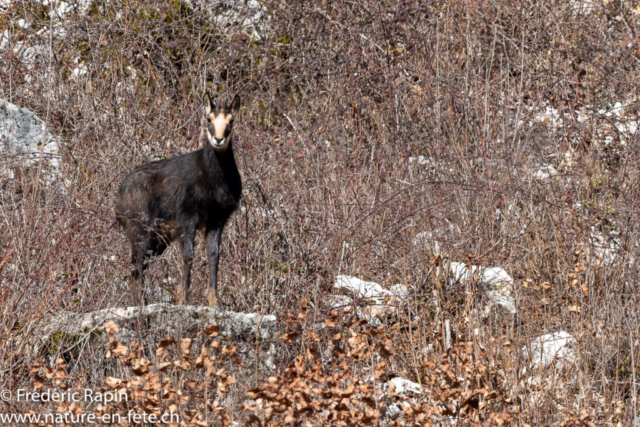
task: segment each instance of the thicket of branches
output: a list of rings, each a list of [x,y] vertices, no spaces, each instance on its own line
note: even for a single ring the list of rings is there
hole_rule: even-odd
[[[270,18],[260,40],[246,34],[240,24],[214,25],[199,1],[94,1],[85,13],[73,13],[55,26],[48,5],[21,1],[0,10],[1,37],[13,36],[0,52],[0,98],[35,111],[62,140],[62,186],[39,184],[37,167],[19,167],[3,152],[1,167],[14,168],[13,178],[0,181],[0,301],[0,385],[29,383],[23,373],[37,361],[17,345],[47,313],[63,310],[80,312],[128,304],[129,247],[114,223],[114,194],[121,179],[137,164],[196,150],[202,143],[202,94],[240,94],[244,103],[237,121],[235,152],[244,183],[243,207],[231,218],[223,238],[218,294],[224,307],[238,312],[286,313],[309,307],[307,327],[329,316],[328,297],[337,274],[353,275],[388,286],[400,282],[416,289],[404,314],[391,323],[394,353],[387,361],[389,371],[426,384],[425,363],[448,364],[457,356],[444,348],[443,321],[450,321],[454,342],[467,343],[500,378],[501,409],[521,425],[629,423],[637,414],[640,293],[638,286],[638,142],[634,131],[615,125],[622,118],[605,114],[619,101],[625,105],[624,120],[637,120],[639,47],[637,6],[621,1],[588,2],[394,1],[262,1]],[[441,276],[433,236],[440,241],[438,251],[448,260],[505,268],[516,279],[517,317],[494,310],[484,315],[483,292],[471,286],[448,286]],[[577,338],[577,362],[535,387],[524,382],[521,348],[541,334],[564,329]],[[180,253],[174,247],[150,266],[148,283],[175,292],[180,276]],[[279,381],[286,381],[284,367],[306,352],[305,340],[278,341]],[[199,237],[192,281],[196,298],[203,302],[206,257]],[[593,232],[616,237],[618,257],[604,263],[593,246]],[[560,173],[546,180],[534,180],[534,170],[546,164],[554,164]],[[565,115],[559,123],[535,119],[551,107]],[[242,419],[243,389],[238,386],[235,404],[227,412]],[[432,233],[426,241],[413,239],[421,232]],[[409,158],[429,157],[427,166]],[[89,380],[101,386],[100,374]],[[249,378],[251,388],[261,379]]]

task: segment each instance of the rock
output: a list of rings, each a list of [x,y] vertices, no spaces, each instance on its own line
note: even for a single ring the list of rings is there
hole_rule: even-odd
[[[358,310],[358,314],[369,321],[373,326],[379,326],[380,320],[396,313],[398,306],[405,302],[410,293],[409,288],[404,285],[398,284],[392,286],[391,290],[387,290],[377,283],[373,282],[367,282],[356,277],[342,275],[337,276],[334,288],[349,297],[355,299],[365,299],[367,304],[364,308]]]
[[[513,289],[514,283],[513,278],[503,269],[499,267],[488,268],[484,269],[478,266],[468,266],[463,263],[456,262],[452,262],[448,264],[450,283],[460,282],[462,283],[477,279],[485,292],[485,296],[492,302],[502,307],[514,315],[517,311]]]
[[[394,404],[389,405],[387,408],[387,414],[386,414],[391,420],[395,420],[397,419],[402,415],[403,411],[400,407],[400,406],[394,403]]]
[[[392,285],[390,289],[390,293],[394,296],[402,300],[406,301],[410,296],[410,289],[406,286],[402,284],[394,284],[396,285]]]
[[[601,267],[613,265],[618,260],[622,250],[622,246],[619,240],[619,233],[613,229],[609,231],[608,235],[604,234],[595,227],[591,227],[589,240],[588,253],[595,258],[594,265]]]
[[[60,140],[46,128],[46,136],[44,123],[32,112],[26,108],[19,107],[4,100],[0,99],[0,149],[5,153],[10,153],[9,157],[14,159],[15,162],[4,163],[0,171],[0,176],[5,175],[12,179],[13,173],[11,166],[34,166],[39,164],[41,148],[44,141],[43,154],[43,168],[41,174],[43,181],[49,183],[58,175],[60,164],[59,155]]]
[[[569,3],[571,12],[575,16],[584,16],[590,14],[596,10],[597,6],[593,0],[570,0]]]
[[[546,334],[534,339],[528,348],[526,345],[522,350],[525,359],[529,361],[531,369],[534,374],[539,368],[547,368],[552,362],[558,361],[562,367],[574,362],[575,358],[575,353],[572,346],[577,343],[576,339],[570,334],[564,331],[559,331],[552,333]],[[522,372],[527,372],[525,367]]]
[[[556,109],[548,106],[546,106],[544,112],[536,114],[534,120],[541,123],[546,126],[550,126],[554,130],[562,126],[564,116]]]
[[[354,297],[367,299],[391,296],[391,292],[381,287],[378,283],[372,282],[367,282],[356,277],[342,275],[338,275],[334,284],[334,288]]]
[[[535,180],[542,181],[546,181],[551,178],[557,175],[558,175],[558,171],[551,165],[547,165],[542,166],[535,172],[533,176]]]
[[[167,286],[150,286],[144,290],[148,293],[154,303],[171,303],[175,299],[173,294]]]
[[[426,245],[430,244],[431,240],[432,240],[432,236],[430,232],[421,232],[417,234],[416,234],[412,241],[413,246],[418,247],[426,246]],[[435,252],[438,254],[439,250]]]
[[[405,411],[411,407],[410,402],[399,402],[398,404],[394,403],[390,404],[386,409],[386,415],[389,419],[393,420],[397,420]],[[381,424],[384,425],[386,424]]]
[[[412,394],[422,394],[422,386],[419,384],[403,378],[399,377],[394,378],[389,381],[394,384],[394,392],[401,395]]]
[[[504,269],[498,267],[494,267],[483,270],[480,282],[480,284],[484,287],[487,298],[514,314],[517,312],[513,290],[514,280]]]
[[[452,262],[448,264],[449,269],[450,279],[454,282],[462,282],[471,280],[472,277],[471,272],[467,266],[463,263],[457,262]]]
[[[54,20],[64,19],[69,13],[74,12],[82,14],[82,13],[86,12],[94,0],[69,0],[65,1],[57,0],[32,0],[36,3],[49,7],[49,16]],[[19,0],[0,0],[0,8],[8,8],[15,5],[18,5],[22,2]]]
[[[260,40],[266,37],[271,27],[270,23],[271,17],[267,9],[255,0],[204,0],[204,9],[210,16],[212,21],[218,28],[231,29],[234,27],[240,27],[243,32],[256,40]],[[186,0],[185,2],[192,7],[200,4],[200,0]]]
[[[417,165],[422,166],[428,171],[433,173],[437,171],[437,163],[433,158],[424,156],[420,155],[422,156],[410,157],[408,160],[410,165]]]
[[[343,295],[330,295],[327,300],[327,305],[332,309],[347,311],[352,307],[352,300],[349,296]]]
[[[255,336],[257,330],[258,339],[265,340],[274,338],[276,331],[276,317],[272,315],[259,315],[255,313],[241,313],[218,310],[210,307],[198,306],[184,306],[169,304],[153,304],[142,307],[135,307],[104,309],[88,313],[77,313],[61,312],[49,318],[40,335],[45,342],[52,334],[63,333],[73,335],[87,335],[91,332],[103,330],[105,321],[114,321],[120,328],[115,337],[123,342],[130,342],[136,335],[136,326],[143,330],[147,328],[160,337],[177,337],[180,331],[194,335],[208,324],[215,324],[220,326],[220,334],[232,338],[242,338]]]
[[[272,342],[265,342],[263,343],[259,343],[261,348],[259,349],[258,356],[258,368],[260,371],[271,375],[276,373],[277,369],[276,360],[277,362],[277,352],[275,344]],[[244,361],[243,367],[250,372],[255,372],[256,368],[256,346],[253,344],[249,345],[243,346],[238,346],[238,351]]]

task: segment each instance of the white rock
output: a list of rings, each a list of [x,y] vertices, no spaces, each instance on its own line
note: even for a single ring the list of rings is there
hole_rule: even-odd
[[[464,263],[454,262],[450,262],[448,266],[451,283],[460,282],[462,283],[470,281],[477,277],[485,292],[486,297],[492,302],[504,308],[511,313],[517,312],[513,289],[514,282],[512,277],[503,269],[499,267],[495,267],[484,269],[481,267],[472,265],[468,267]]]
[[[574,362],[575,358],[575,353],[572,346],[577,343],[576,339],[570,334],[564,331],[559,331],[552,333],[546,334],[534,339],[529,348],[525,346],[522,350],[524,358],[530,362],[530,366],[534,374],[538,368],[545,368],[555,361],[561,362],[563,366]],[[527,372],[525,367],[524,372]]]
[[[150,286],[145,290],[148,291],[153,302],[160,303],[169,303],[173,301],[173,295],[166,287],[162,286]]]
[[[11,37],[8,31],[7,30],[0,32],[0,50],[3,50],[7,48],[10,42]]]
[[[416,163],[419,165],[427,165],[431,163],[431,159],[425,156],[420,155],[422,156],[412,157],[408,159],[410,164],[412,163]]]
[[[375,328],[379,327],[383,325],[382,321],[377,318],[378,317],[365,317],[364,320],[366,320],[371,327]]]
[[[481,284],[494,288],[507,286],[510,287],[513,285],[513,278],[503,269],[499,267],[494,267],[483,270],[482,275]]]
[[[424,246],[428,245],[431,242],[432,238],[432,233],[430,232],[419,232],[412,240],[412,244],[417,247]],[[437,253],[440,251],[438,250],[435,252]]]
[[[116,337],[123,341],[129,341],[137,333],[130,328],[141,319],[150,324],[146,326],[162,336],[175,336],[178,330],[186,331],[196,329],[200,329],[208,324],[215,324],[220,325],[220,333],[231,338],[253,336],[257,334],[260,339],[264,340],[274,338],[276,331],[276,317],[272,315],[259,315],[255,313],[241,313],[219,310],[210,307],[202,306],[177,305],[161,303],[138,307],[114,308],[100,310],[88,313],[80,313],[60,312],[48,319],[40,336],[45,339],[58,331],[76,335],[85,334],[92,330],[102,329],[105,322],[112,320],[118,324],[120,329]]]
[[[334,284],[334,288],[352,295],[355,297],[366,298],[375,298],[388,296],[392,296],[390,291],[383,288],[378,283],[365,281],[353,276],[338,275]]]
[[[410,290],[406,285],[400,284],[396,284],[391,286],[390,291],[391,294],[401,299],[406,301],[409,298],[410,294]]]
[[[411,381],[400,377],[396,377],[390,380],[395,386],[395,393],[402,395],[411,393],[414,394],[422,394],[422,388],[420,384]]]
[[[554,108],[547,106],[544,112],[536,115],[534,120],[542,123],[548,126],[550,126],[554,129],[562,124],[562,116],[558,110]]]
[[[512,313],[515,314],[517,310],[513,290],[513,286],[514,282],[512,277],[503,269],[499,267],[485,269],[482,273],[480,284],[485,288],[485,293],[488,299]]]
[[[400,406],[394,403],[395,404],[390,404],[387,408],[387,415],[390,419],[395,420],[403,413],[403,411],[400,407]]]
[[[39,161],[41,148],[43,148],[43,167],[42,176],[46,182],[51,182],[58,173],[60,165],[59,141],[58,137],[52,134],[51,129],[46,129],[46,135],[44,135],[44,124],[35,114],[26,108],[22,108],[0,99],[0,150],[15,157],[14,166],[20,165],[24,166],[37,165]],[[0,174],[5,173],[10,174],[10,170],[0,169]],[[10,162],[5,162],[3,167],[10,166]],[[44,141],[44,147],[40,146]]]
[[[560,165],[560,168],[565,170],[573,168],[576,162],[576,157],[575,153],[573,149],[563,153],[562,158]]]
[[[421,155],[414,157],[409,157],[408,161],[410,165],[417,164],[415,165],[423,166],[425,170],[432,172],[437,172],[437,161],[432,158]]]
[[[343,310],[344,311],[348,311],[352,306],[352,300],[349,296],[345,295],[330,295],[327,300],[327,304],[330,308],[335,309]]]
[[[479,270],[480,268],[477,266],[470,265],[468,268],[465,263],[455,262],[451,262],[448,264],[448,268],[451,280],[455,282],[464,282],[472,280],[474,276]]]
[[[596,266],[609,266],[614,264],[619,258],[622,248],[617,233],[613,232],[609,233],[609,237],[604,235],[595,227],[591,226],[589,252],[596,260]]]
[[[569,0],[569,4],[571,8],[571,12],[576,16],[587,15],[591,14],[596,8],[593,0]]]
[[[534,179],[541,181],[545,181],[552,177],[558,175],[558,171],[551,165],[542,165],[534,174]]]
[[[78,65],[73,69],[71,74],[71,78],[76,79],[76,80],[82,76],[87,75],[88,71],[87,65],[81,62],[78,62]]]
[[[271,13],[256,0],[205,0],[205,10],[210,14],[212,22],[221,28],[240,27],[244,33],[257,40],[264,38],[271,29]],[[200,0],[187,0],[188,5],[194,3],[198,4]]]
[[[343,275],[338,275],[333,288],[352,298],[357,299],[366,299],[368,305],[363,308],[358,310],[357,314],[366,319],[374,326],[379,326],[379,320],[384,318],[397,312],[397,307],[405,302],[410,292],[409,288],[404,285],[397,284],[392,286],[391,290],[387,290],[377,283],[373,282],[368,282],[355,277]]]

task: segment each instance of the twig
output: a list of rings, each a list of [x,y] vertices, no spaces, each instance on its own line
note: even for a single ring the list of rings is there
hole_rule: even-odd
[[[172,132],[175,132],[185,127],[201,109],[202,107],[202,103],[198,108],[183,125],[179,127],[172,130]]]
[[[316,7],[315,11],[321,15],[330,22],[338,26],[342,29],[345,29],[344,25],[340,24],[340,23],[333,20],[323,11],[320,8]],[[363,39],[369,42],[374,46],[380,50],[382,52],[386,54],[387,52],[386,50],[372,41],[367,37],[360,33],[357,34]]]

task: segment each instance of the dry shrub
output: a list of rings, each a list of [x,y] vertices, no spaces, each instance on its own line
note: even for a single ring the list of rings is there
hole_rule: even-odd
[[[335,275],[351,274],[389,286],[400,282],[416,289],[401,317],[388,320],[393,343],[402,356],[390,361],[392,371],[418,381],[426,360],[441,365],[453,363],[444,341],[446,320],[453,340],[481,346],[506,384],[499,395],[520,405],[515,422],[541,426],[581,419],[582,410],[596,422],[629,425],[637,415],[639,302],[638,283],[638,143],[636,134],[619,124],[637,119],[638,10],[629,2],[501,2],[482,1],[422,2],[263,1],[271,17],[271,31],[260,41],[247,36],[237,27],[219,28],[211,24],[198,1],[94,1],[86,13],[63,20],[64,36],[51,34],[49,9],[36,2],[19,2],[0,10],[0,30],[16,34],[0,52],[0,97],[36,112],[62,140],[61,161],[65,188],[40,186],[37,167],[19,165],[10,153],[3,153],[2,164],[15,172],[0,182],[0,309],[0,385],[12,388],[25,385],[25,373],[35,360],[28,344],[37,324],[53,311],[65,310],[81,312],[128,304],[128,247],[113,223],[113,198],[118,182],[137,164],[192,151],[202,143],[199,107],[203,92],[240,93],[245,103],[236,128],[236,155],[244,182],[244,204],[228,225],[223,240],[220,280],[221,303],[233,310],[265,313],[297,312],[302,305],[312,306],[310,319],[325,316]],[[483,290],[473,285],[450,285],[434,263],[434,242],[411,243],[419,232],[441,233],[439,249],[448,260],[505,268],[516,279],[517,317],[494,310],[485,315]],[[577,362],[553,377],[555,386],[534,390],[522,380],[522,348],[538,335],[564,329],[577,338]],[[179,279],[179,257],[175,247],[150,265],[148,286],[174,292]],[[103,384],[103,368],[83,353],[81,363],[69,365],[93,387]],[[604,263],[592,242],[593,230],[619,241],[616,259]],[[286,366],[307,350],[302,341],[277,345],[277,366]],[[197,294],[207,278],[201,241],[194,261],[193,288]],[[52,361],[65,356],[76,343],[63,341],[50,348]],[[559,172],[545,181],[533,178],[533,171],[549,163]],[[563,114],[561,121],[537,120],[549,107]],[[625,103],[624,117],[606,115],[617,102]],[[138,340],[141,346],[152,349],[155,337],[151,334]],[[432,159],[429,167],[408,160],[419,155]],[[86,64],[86,74],[74,73],[79,64]],[[256,383],[266,373],[252,373]]]

